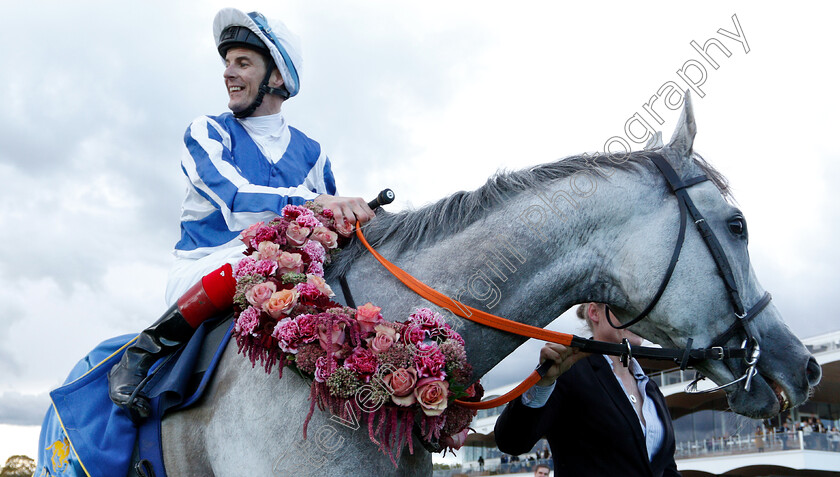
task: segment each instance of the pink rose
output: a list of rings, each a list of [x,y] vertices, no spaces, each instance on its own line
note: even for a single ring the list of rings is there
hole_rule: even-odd
[[[280,245],[268,241],[264,241],[259,243],[257,251],[259,257],[253,257],[262,260],[277,260],[280,253]]]
[[[359,322],[362,334],[368,334],[373,332],[376,325],[383,322],[384,320],[380,314],[381,308],[375,306],[368,302],[368,303],[357,308],[355,319]]]
[[[294,246],[298,247],[302,245],[306,242],[311,230],[307,227],[303,227],[294,222],[290,223],[286,231],[287,243]]]
[[[307,274],[307,283],[314,286],[319,292],[328,297],[332,297],[336,295],[331,288],[321,276],[311,274]]]
[[[444,446],[451,448],[456,450],[461,448],[464,444],[466,440],[469,430],[468,428],[464,428],[459,432],[455,434],[445,437],[443,441]]]
[[[257,233],[262,226],[264,226],[264,222],[260,221],[253,224],[244,230],[240,234],[240,240],[247,246],[252,246],[252,240],[256,237]]]
[[[430,416],[438,416],[446,409],[448,402],[448,394],[449,382],[436,378],[423,378],[418,382],[413,394],[425,415]]]
[[[337,240],[338,236],[336,232],[331,231],[324,227],[315,227],[312,234],[312,238],[320,243],[327,249],[332,249],[337,247]]]
[[[369,348],[375,353],[381,353],[388,350],[396,341],[399,335],[393,327],[383,324],[378,324],[373,328],[376,333],[375,337],[367,340]]]
[[[319,343],[324,351],[330,353],[339,352],[346,338],[344,321],[338,323],[333,323],[331,328],[327,325],[319,325],[318,332]]]
[[[279,266],[279,271],[281,274],[286,273],[300,273],[302,266],[302,261],[301,254],[297,253],[291,253],[284,251],[279,254],[277,259]]]
[[[265,301],[267,301],[276,290],[276,285],[272,282],[263,282],[265,283],[260,283],[250,288],[245,295],[248,302],[259,309]]]
[[[416,398],[414,392],[418,377],[415,369],[411,367],[407,369],[399,368],[382,378],[387,387],[392,391],[391,399],[397,405],[406,407],[410,406],[416,402]]]
[[[262,305],[263,310],[275,319],[279,319],[284,314],[292,310],[297,303],[299,295],[298,291],[294,289],[285,289],[273,293],[267,301],[265,301]]]

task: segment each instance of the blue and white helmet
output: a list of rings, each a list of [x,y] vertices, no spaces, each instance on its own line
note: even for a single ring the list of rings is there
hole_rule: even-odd
[[[283,22],[273,19],[269,20],[258,12],[245,13],[235,8],[226,8],[219,11],[215,17],[213,27],[215,43],[223,58],[228,48],[238,45],[246,46],[259,49],[270,54],[283,79],[285,88],[288,92],[289,97],[294,96],[299,92],[300,86],[299,74],[302,68],[302,58],[299,38],[288,29]],[[229,28],[238,26],[247,28],[253,35],[243,29]]]

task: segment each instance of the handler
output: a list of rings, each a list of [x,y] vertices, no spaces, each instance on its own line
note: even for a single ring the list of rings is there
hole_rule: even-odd
[[[149,416],[150,408],[147,398],[140,393],[132,399],[132,395],[155,361],[185,343],[201,321],[230,309],[235,288],[231,265],[243,258],[244,247],[238,239],[240,232],[255,222],[272,220],[286,204],[301,205],[309,199],[333,211],[339,232],[349,236],[356,221],[364,223],[375,215],[362,198],[336,197],[336,189],[329,159],[319,144],[288,124],[281,111],[284,101],[299,93],[302,62],[298,38],[280,21],[267,19],[258,12],[244,13],[232,7],[218,11],[213,26],[215,42],[225,65],[224,81],[229,97],[229,112],[216,116],[202,116],[192,122],[184,135],[185,150],[181,165],[188,184],[181,215],[181,238],[173,250],[176,258],[167,283],[166,300],[170,307],[158,321],[142,332],[109,373],[109,395],[136,423]]]
[[[628,368],[623,367],[618,357],[582,353],[576,348],[550,343],[541,348],[540,361],[551,360],[554,364],[542,379],[519,398],[508,404],[494,426],[496,442],[502,452],[517,455],[529,452],[540,438],[547,437],[553,455],[555,476],[679,476],[674,458],[675,442],[671,418],[663,396],[654,382],[647,377],[636,360],[631,358]],[[596,303],[585,303],[577,308],[578,317],[585,320],[596,340],[617,343],[626,338],[634,345],[641,345],[642,339],[629,331],[612,328],[606,318],[607,306]]]

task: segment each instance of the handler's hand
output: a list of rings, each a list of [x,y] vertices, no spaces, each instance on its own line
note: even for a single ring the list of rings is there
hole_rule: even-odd
[[[570,369],[573,364],[590,354],[582,352],[577,348],[569,347],[560,344],[552,343],[546,343],[540,351],[540,363],[549,360],[554,362],[541,380],[536,383],[540,386],[548,386],[554,383],[558,377]]]
[[[346,236],[352,234],[356,221],[364,223],[372,219],[376,215],[361,197],[344,197],[322,194],[315,198],[314,202],[324,207],[332,210],[338,232]]]

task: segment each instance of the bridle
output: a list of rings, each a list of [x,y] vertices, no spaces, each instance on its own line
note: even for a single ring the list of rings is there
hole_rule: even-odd
[[[704,361],[743,358],[746,363],[745,374],[729,383],[700,391],[696,386],[705,377],[698,372],[694,380],[686,388],[686,393],[706,393],[722,389],[745,380],[744,390],[749,391],[752,379],[758,372],[756,367],[760,353],[760,347],[752,328],[752,320],[771,302],[771,295],[766,292],[758,302],[746,310],[723,247],[687,192],[688,188],[709,180],[705,174],[682,180],[661,154],[653,153],[648,156],[663,176],[678,200],[680,215],[680,227],[676,244],[664,277],[654,297],[640,314],[625,324],[617,325],[611,320],[609,307],[606,314],[611,327],[624,329],[642,320],[655,307],[668,285],[680,255],[685,238],[688,214],[691,216],[714,260],[722,278],[734,310],[735,321],[706,348],[691,348],[694,339],[687,338],[685,349],[632,346],[626,338],[620,343],[608,343],[552,331],[502,318],[463,304],[421,282],[383,257],[367,242],[360,225],[356,224],[356,237],[378,261],[406,286],[425,299],[463,318],[503,331],[578,348],[585,352],[619,356],[626,367],[633,357],[676,361],[682,370],[695,363]],[[480,402],[456,401],[459,405],[472,409],[486,409],[499,406],[519,396],[542,378],[551,366],[551,362],[545,361],[525,381],[503,396]],[[387,189],[368,205],[373,209],[393,201],[393,192]],[[745,338],[740,348],[730,348],[723,345],[738,333],[743,333]],[[352,307],[352,297],[345,276],[339,277],[345,298]]]
[[[726,330],[711,341],[708,349],[722,349],[724,344],[741,331],[745,336],[741,348],[747,366],[744,375],[726,384],[701,391],[697,390],[697,384],[705,377],[698,372],[696,378],[686,388],[686,393],[706,393],[722,389],[745,380],[744,389],[749,392],[752,379],[757,373],[756,367],[760,353],[760,347],[753,331],[751,321],[771,302],[771,295],[767,291],[748,311],[744,305],[733,272],[721,243],[689,195],[687,189],[710,179],[703,174],[682,181],[676,172],[661,154],[652,154],[648,157],[662,174],[678,201],[680,216],[680,227],[676,243],[667,270],[658,290],[649,304],[641,313],[626,323],[618,325],[612,322],[608,305],[606,315],[610,325],[617,329],[624,329],[644,319],[656,305],[667,287],[680,255],[684,241],[688,214],[692,218],[717,267],[734,310],[735,321]],[[688,337],[686,347],[690,349],[693,339]],[[685,370],[685,362],[680,368]]]

